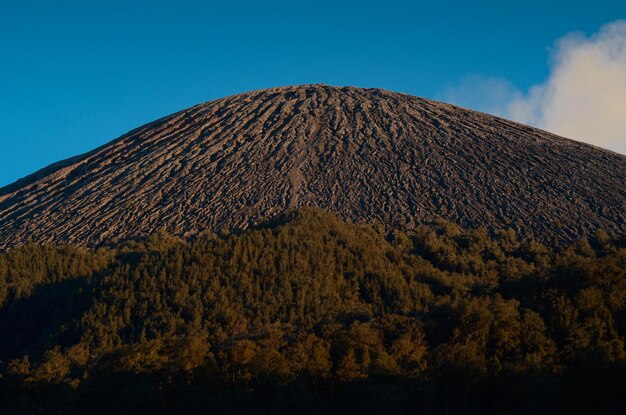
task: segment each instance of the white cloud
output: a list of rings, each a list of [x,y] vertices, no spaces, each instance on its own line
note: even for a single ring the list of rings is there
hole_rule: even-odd
[[[467,77],[457,85],[445,87],[439,98],[461,105],[502,116],[547,130],[563,136],[586,142],[626,154],[626,21],[616,21],[602,27],[599,32],[589,37],[576,33],[569,34],[558,40],[552,58],[549,78],[543,83],[532,87],[524,94],[506,80],[472,75]]]

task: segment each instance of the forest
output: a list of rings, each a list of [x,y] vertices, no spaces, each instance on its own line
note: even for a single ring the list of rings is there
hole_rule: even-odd
[[[309,208],[284,212],[272,220],[241,232],[204,233],[194,238],[179,238],[162,229],[145,239],[123,241],[95,249],[29,243],[0,253],[0,413],[72,414],[95,413],[364,414],[483,414],[626,413],[626,236],[599,231],[570,244],[545,244],[519,237],[511,230],[463,229],[442,219],[415,229],[390,229],[378,224],[347,223],[325,211]]]

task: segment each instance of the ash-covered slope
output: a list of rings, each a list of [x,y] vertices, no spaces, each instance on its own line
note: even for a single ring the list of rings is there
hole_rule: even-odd
[[[0,190],[0,249],[31,240],[38,242],[69,242],[90,247],[115,239],[145,235],[161,227],[178,234],[191,235],[206,229],[242,228],[289,207],[318,206],[339,213],[344,219],[378,221],[395,226],[413,226],[440,216],[465,226],[514,229],[523,234],[546,240],[570,240],[599,228],[614,231],[625,231],[626,157],[498,118],[433,101],[377,89],[340,88],[312,85],[250,92],[202,104],[141,127],[90,153],[60,162]]]

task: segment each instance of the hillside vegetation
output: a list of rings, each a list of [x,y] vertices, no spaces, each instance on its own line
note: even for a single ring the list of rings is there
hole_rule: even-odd
[[[465,230],[443,220],[406,232],[379,225],[352,225],[318,209],[287,211],[272,221],[236,234],[204,233],[192,239],[181,239],[160,231],[142,241],[128,241],[94,250],[65,246],[27,244],[0,254],[0,403],[3,413],[192,413],[412,413],[443,414],[592,412],[625,411],[626,372],[624,338],[626,334],[626,236],[597,231],[594,236],[567,246],[550,246],[517,237],[513,231]]]

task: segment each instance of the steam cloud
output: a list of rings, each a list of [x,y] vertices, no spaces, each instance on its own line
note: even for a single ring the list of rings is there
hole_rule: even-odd
[[[444,100],[497,115],[547,130],[566,137],[582,141],[626,154],[626,21],[621,20],[603,26],[596,34],[586,38],[582,33],[571,33],[558,40],[553,54],[549,78],[544,83],[532,86],[525,94],[505,79],[471,75],[462,80],[459,84],[447,86],[438,98]]]

